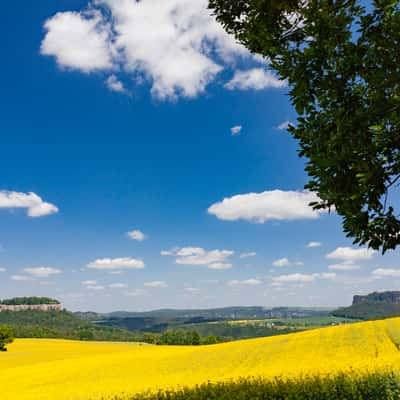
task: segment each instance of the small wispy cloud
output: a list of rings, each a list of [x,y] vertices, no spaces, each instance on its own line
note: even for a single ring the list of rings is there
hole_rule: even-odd
[[[232,137],[233,136],[237,136],[241,133],[242,129],[242,126],[240,125],[236,125],[238,126],[234,126],[230,129]]]
[[[25,268],[23,271],[27,274],[32,276],[36,278],[47,278],[53,275],[57,275],[62,273],[63,272],[59,269],[50,267],[34,267],[30,268]]]
[[[43,201],[41,197],[36,194],[32,192],[26,193],[11,191],[6,191],[2,190],[4,191],[0,191],[0,208],[9,209],[14,209],[19,208],[27,210],[27,216],[34,218],[41,217],[53,214],[59,212],[58,208],[54,205],[50,203]]]
[[[144,289],[135,289],[131,291],[125,293],[125,295],[131,297],[135,297],[146,296],[148,293],[148,291]]]
[[[273,190],[260,193],[251,193],[235,195],[218,202],[212,205],[208,208],[208,213],[215,216],[219,219],[226,221],[232,221],[243,220],[256,223],[264,223],[271,220],[286,221],[313,219],[317,219],[322,214],[327,212],[327,210],[315,210],[308,204],[321,200],[315,193],[307,191],[291,191]]]
[[[138,230],[134,230],[127,232],[128,237],[132,239],[140,242],[145,240],[146,238],[147,240],[147,235],[145,235],[142,231]]]
[[[101,291],[105,289],[105,287],[101,285],[89,285],[85,287],[87,288],[85,289],[90,290],[97,291]]]
[[[208,269],[217,270],[225,270],[233,268],[231,263],[226,263],[218,262],[216,263],[212,263],[208,265]]]
[[[351,260],[349,261],[343,261],[342,263],[334,264],[328,266],[328,269],[332,270],[345,271],[350,271],[359,270],[360,268],[360,266],[356,264]]]
[[[11,278],[11,280],[16,281],[30,281],[34,280],[34,278],[30,276],[24,275],[12,275]]]
[[[128,288],[128,284],[124,283],[111,283],[113,284],[109,284],[108,287],[112,289],[123,289]]]
[[[254,278],[249,278],[251,279],[241,280],[231,280],[226,283],[230,286],[254,286],[262,284],[262,281],[258,279]]]
[[[229,90],[262,90],[268,88],[281,88],[286,86],[288,84],[284,81],[280,80],[274,75],[271,72],[267,71],[263,68],[255,68],[247,70],[237,70],[232,78],[229,82],[225,84],[225,88]]]
[[[328,280],[332,280],[336,279],[336,273],[318,273],[308,274],[294,273],[296,274],[291,274],[276,276],[272,278],[273,283],[274,282],[281,283],[303,283],[312,282],[318,279]]]
[[[291,262],[287,257],[283,257],[285,258],[278,259],[273,262],[272,265],[276,267],[284,267],[299,266],[303,266],[304,264],[303,262],[299,261]]]
[[[198,294],[200,291],[200,289],[195,287],[188,287],[184,288],[185,291],[192,294]]]
[[[249,252],[245,253],[241,253],[239,257],[241,258],[245,258],[254,257],[258,254],[255,252]]]
[[[338,247],[337,249],[327,254],[326,257],[328,259],[334,259],[346,261],[367,260],[371,259],[376,253],[376,251],[371,249],[365,248],[359,248],[355,249],[350,247]]]
[[[114,75],[112,75],[108,77],[106,81],[106,85],[109,89],[110,90],[115,92],[127,94],[128,93],[122,82]]]
[[[377,268],[379,269],[375,269],[372,273],[372,275],[378,277],[383,277],[381,278],[387,277],[400,278],[400,269],[384,268]]]
[[[283,122],[277,126],[276,127],[277,130],[283,131],[288,129],[290,125],[291,126],[295,125],[291,122],[287,120]]]
[[[321,247],[322,245],[322,243],[317,241],[309,241],[311,242],[307,243],[306,247],[309,248],[314,248]]]
[[[108,258],[98,259],[91,262],[87,265],[87,269],[92,269],[104,271],[116,271],[136,269],[142,269],[146,266],[142,260],[129,257],[123,257],[121,258],[113,258],[115,259]]]
[[[92,286],[97,284],[97,281],[95,280],[86,280],[81,282],[82,284],[83,285],[88,286],[92,285]]]
[[[182,265],[206,266],[210,269],[228,269],[232,267],[232,264],[228,262],[229,257],[233,255],[235,251],[227,250],[210,250],[208,251],[200,247],[184,247],[182,248],[175,248],[170,250],[162,251],[161,254],[163,255],[174,256],[176,257],[175,263]]]
[[[156,288],[164,288],[168,287],[168,284],[166,282],[162,281],[152,281],[148,282],[145,282],[144,285],[145,287]]]

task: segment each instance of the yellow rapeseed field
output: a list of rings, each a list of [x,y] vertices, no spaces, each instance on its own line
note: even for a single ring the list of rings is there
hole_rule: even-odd
[[[198,347],[174,346],[156,346],[121,343],[98,343],[36,339],[19,339],[9,346],[9,351],[0,355],[0,400],[85,400],[156,389],[192,385],[208,381],[218,381],[250,376],[272,377],[277,375],[291,377],[307,374],[326,374],[345,370],[368,371],[388,367],[400,369],[400,318],[381,321],[360,323],[326,328],[287,335]]]

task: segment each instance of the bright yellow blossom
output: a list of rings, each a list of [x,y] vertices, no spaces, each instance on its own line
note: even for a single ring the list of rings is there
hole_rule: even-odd
[[[0,354],[0,400],[83,400],[105,398],[121,394],[130,394],[141,391],[192,385],[209,381],[218,381],[250,376],[272,377],[276,376],[293,377],[306,374],[327,374],[351,369],[362,372],[388,367],[400,370],[400,317],[383,321],[369,322],[337,326],[281,336],[246,340],[207,346],[156,346],[122,343],[105,343],[39,339],[19,339],[9,346],[8,352]]]

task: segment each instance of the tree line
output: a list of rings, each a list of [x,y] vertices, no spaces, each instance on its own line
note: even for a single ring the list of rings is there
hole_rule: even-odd
[[[4,311],[0,313],[0,324],[7,325],[13,329],[13,335],[17,338],[43,338],[64,339],[94,341],[118,341],[141,342],[160,345],[198,345],[219,343],[233,339],[231,338],[209,334],[202,336],[197,330],[169,329],[161,333],[131,332],[121,328],[97,325],[91,322],[80,319],[73,314],[67,311],[52,311],[46,312],[33,310],[16,312],[8,311]]]
[[[46,297],[37,297],[33,296],[31,297],[19,297],[8,299],[0,300],[0,304],[5,305],[40,305],[47,304],[45,305],[52,304],[59,304],[61,303],[57,300]]]
[[[7,350],[6,345],[13,342],[14,338],[14,333],[11,327],[6,325],[0,325],[0,351],[5,351]]]

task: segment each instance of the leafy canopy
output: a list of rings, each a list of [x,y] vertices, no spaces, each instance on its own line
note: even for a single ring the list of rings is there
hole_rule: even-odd
[[[61,303],[57,300],[46,297],[15,297],[17,298],[6,299],[2,301],[0,299],[0,304],[7,305],[42,305],[59,304]]]
[[[400,242],[400,219],[395,210],[396,188],[400,175],[400,13],[399,0],[374,0],[367,9],[356,0],[210,0],[209,5],[224,28],[251,51],[267,58],[270,66],[290,87],[290,99],[298,114],[297,125],[288,127],[291,134],[300,142],[300,156],[307,156],[306,170],[311,178],[305,187],[319,195],[320,201],[311,205],[317,209],[324,208],[335,209],[342,218],[344,231],[356,243],[385,251],[396,247]]]
[[[11,327],[6,325],[0,325],[0,351],[6,351],[6,345],[13,342],[14,338],[14,333]]]

